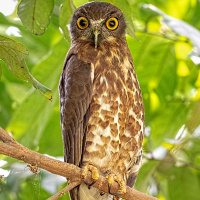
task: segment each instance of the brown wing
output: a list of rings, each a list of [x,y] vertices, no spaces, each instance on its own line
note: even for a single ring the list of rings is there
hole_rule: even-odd
[[[138,155],[136,163],[134,163],[133,168],[132,166],[131,172],[128,177],[127,182],[126,184],[130,187],[132,188],[134,185],[136,181],[138,173],[139,173],[139,170],[141,166],[142,159],[142,155],[139,155]],[[143,129],[142,132],[140,132],[138,143],[138,148],[141,149],[140,153],[142,154],[142,146],[144,130],[145,125],[144,118],[143,116],[142,121],[143,125]],[[137,81],[138,82],[134,84],[137,85],[137,89],[139,93],[139,97],[137,101],[138,101],[143,104],[142,93],[141,95],[140,87],[138,81]],[[131,64],[134,70],[134,67],[132,57],[130,53],[129,54],[129,61]],[[144,117],[144,109],[142,105],[142,111]],[[136,80],[137,80],[136,73],[135,76]],[[139,167],[136,167],[137,166]]]
[[[60,103],[61,126],[63,138],[64,148],[64,157],[66,162],[81,166],[83,153],[85,142],[85,136],[88,122],[90,114],[90,105],[92,92],[91,71],[91,65],[83,62],[78,59],[77,55],[73,55],[68,56],[65,62],[59,85]],[[79,200],[79,186],[70,191],[71,200]]]
[[[81,165],[81,160],[85,141],[84,137],[87,127],[88,120],[90,114],[89,107],[91,100],[92,89],[91,76],[90,78],[91,72],[91,65],[87,63],[80,61],[77,56],[73,54],[67,58],[65,62],[62,74],[61,75],[59,87],[60,99],[60,104],[61,126],[62,131],[64,146],[64,151],[65,161],[79,166]]]

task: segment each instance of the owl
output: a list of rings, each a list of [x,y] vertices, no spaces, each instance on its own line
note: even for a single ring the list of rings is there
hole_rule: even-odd
[[[143,102],[140,88],[133,65],[133,61],[126,40],[126,26],[125,19],[122,12],[116,6],[103,2],[91,2],[83,5],[74,12],[70,25],[71,45],[66,57],[59,84],[60,106],[61,125],[64,147],[64,156],[65,162],[71,163],[82,168],[82,177],[86,178],[88,170],[92,172],[93,183],[89,183],[85,182],[70,191],[70,196],[71,200],[107,200],[118,199],[116,195],[126,193],[126,186],[133,187],[138,173],[141,166],[142,154],[142,145],[144,133],[144,115]],[[108,178],[109,194],[101,194],[97,188],[90,187],[98,178],[100,174]],[[119,184],[119,189],[118,193],[112,194],[112,185],[115,180]]]

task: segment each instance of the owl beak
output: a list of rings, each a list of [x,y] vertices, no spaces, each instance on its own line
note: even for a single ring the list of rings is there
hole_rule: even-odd
[[[93,33],[94,34],[94,38],[95,48],[96,50],[99,40],[98,42],[98,37],[100,32],[99,32],[98,28],[96,28]]]

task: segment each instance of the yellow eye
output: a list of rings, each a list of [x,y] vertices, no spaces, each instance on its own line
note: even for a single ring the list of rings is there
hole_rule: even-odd
[[[77,21],[77,25],[80,29],[84,29],[88,27],[89,23],[87,19],[84,17],[79,17]]]
[[[115,18],[111,18],[107,20],[106,25],[109,30],[115,30],[118,26],[118,20]]]

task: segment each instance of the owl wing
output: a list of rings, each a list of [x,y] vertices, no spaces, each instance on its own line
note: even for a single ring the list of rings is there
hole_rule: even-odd
[[[137,161],[136,162],[132,168],[127,180],[127,184],[126,182],[127,186],[128,186],[132,188],[134,185],[136,181],[137,177],[137,176],[139,172],[140,166],[141,168],[142,155],[138,155]],[[129,60],[129,61],[133,69],[134,69],[134,66],[132,58],[131,53],[128,54]],[[139,142],[141,142],[140,146],[142,146],[142,141]],[[140,151],[141,153],[143,152],[141,151]],[[142,98],[141,99],[142,101]],[[144,121],[143,122],[144,124]]]
[[[78,59],[78,55],[72,54],[68,56],[65,62],[59,85],[60,103],[61,126],[63,138],[64,146],[64,151],[65,161],[79,166],[81,165],[81,163],[85,140],[85,135],[90,114],[90,106],[92,91],[92,86],[90,74],[91,74],[91,64],[85,63]]]

